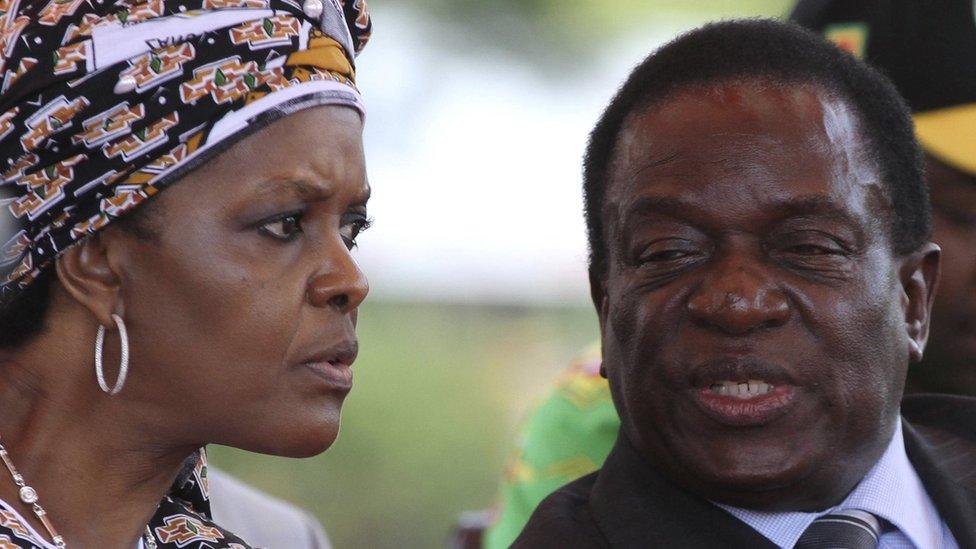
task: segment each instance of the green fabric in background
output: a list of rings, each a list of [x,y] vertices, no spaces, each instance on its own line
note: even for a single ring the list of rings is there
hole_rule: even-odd
[[[486,549],[502,549],[508,547],[519,534],[540,501],[553,491],[565,484],[601,467],[615,440],[620,422],[612,402],[607,381],[599,375],[600,361],[598,347],[594,345],[576,361],[562,377],[551,395],[530,413],[524,425],[515,455],[512,459],[501,488],[499,516],[487,533],[484,541]]]

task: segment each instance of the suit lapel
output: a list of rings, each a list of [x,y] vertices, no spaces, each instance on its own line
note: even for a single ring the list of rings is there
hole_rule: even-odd
[[[620,434],[591,491],[589,506],[598,527],[611,547],[624,549],[653,546],[672,546],[692,549],[730,547],[776,548],[773,543],[744,523],[707,501],[682,491],[663,478],[640,457],[624,435]],[[902,405],[904,435],[906,452],[934,504],[962,549],[976,549],[976,438],[973,434],[976,417],[976,399],[957,397],[907,397]]]
[[[906,452],[935,506],[962,548],[976,548],[976,478],[976,456],[972,452],[976,448],[971,441],[961,440],[922,426],[916,427],[903,420]]]
[[[760,549],[776,549],[772,542],[741,521],[709,502],[678,489],[645,464],[624,435],[620,434],[598,477],[591,493],[590,507],[598,526],[611,547],[624,549],[653,546],[689,548],[749,547]]]

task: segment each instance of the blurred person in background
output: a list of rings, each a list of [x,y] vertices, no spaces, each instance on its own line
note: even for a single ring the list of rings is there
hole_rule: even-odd
[[[9,547],[245,548],[248,542],[212,521],[205,444],[216,443],[274,455],[301,457],[318,454],[334,443],[357,349],[355,315],[369,288],[350,253],[365,226],[369,192],[362,149],[363,105],[355,83],[354,58],[370,36],[371,24],[363,2],[252,0],[150,0],[144,3],[56,1],[32,3],[7,2],[0,20],[3,30],[0,142],[3,177],[0,191],[0,359],[0,546]]]
[[[933,309],[933,327],[924,360],[908,369],[906,393],[925,392],[976,395],[976,257],[971,244],[976,241],[976,62],[976,5],[969,0],[866,2],[807,0],[798,3],[790,19],[818,32],[848,52],[879,67],[893,81],[912,109],[917,135],[926,157],[926,180],[930,188],[933,214],[933,239],[943,248],[941,280]],[[599,375],[600,357],[592,348],[582,354],[557,383],[556,387],[525,421],[515,455],[502,483],[498,514],[484,535],[485,546],[491,549],[506,547],[515,539],[538,504],[556,488],[597,469],[611,449],[619,424],[606,380]],[[575,396],[585,386],[585,400]]]
[[[546,496],[567,483],[599,469],[613,445],[619,431],[620,421],[613,403],[607,381],[601,374],[601,354],[599,342],[595,342],[579,354],[557,381],[550,394],[532,410],[522,426],[515,453],[504,475],[497,514],[487,516],[489,523],[484,535],[484,546],[490,549],[508,548],[524,527],[535,508]]]
[[[300,549],[330,549],[331,544],[322,525],[314,516],[296,506],[262,492],[221,470],[210,466],[208,473],[212,518],[218,524],[257,547]]]

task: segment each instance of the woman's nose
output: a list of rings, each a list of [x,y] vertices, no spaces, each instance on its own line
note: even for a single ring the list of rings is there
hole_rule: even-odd
[[[369,291],[368,283],[365,276],[348,250],[344,245],[327,259],[321,269],[308,280],[307,296],[308,302],[313,306],[322,308],[331,307],[345,314],[353,311],[362,303]]]

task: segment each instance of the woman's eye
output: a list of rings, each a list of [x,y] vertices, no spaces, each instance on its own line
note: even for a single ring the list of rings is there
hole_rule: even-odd
[[[273,238],[284,241],[290,241],[302,232],[301,218],[301,214],[295,213],[283,216],[269,221],[261,225],[259,229],[261,232]]]
[[[348,216],[343,219],[340,229],[341,236],[346,244],[347,248],[351,250],[357,246],[356,238],[371,225],[371,221],[364,216],[357,214],[358,215]]]

